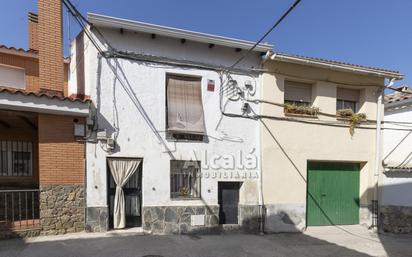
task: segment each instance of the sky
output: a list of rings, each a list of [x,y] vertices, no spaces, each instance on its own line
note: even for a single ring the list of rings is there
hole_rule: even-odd
[[[412,0],[302,0],[297,7],[265,41],[273,44],[275,51],[336,60],[363,65],[397,70],[405,75],[405,79],[396,83],[396,85],[405,84],[412,86]],[[201,32],[254,41],[258,40],[274,22],[291,4],[295,0],[206,0],[115,0],[71,0],[83,14],[91,12]],[[0,11],[0,44],[24,48],[28,48],[27,21],[27,11],[37,11],[37,0],[5,0]],[[64,26],[66,53],[69,40],[77,34],[79,29],[72,21],[70,38],[68,31],[67,13],[64,12]]]

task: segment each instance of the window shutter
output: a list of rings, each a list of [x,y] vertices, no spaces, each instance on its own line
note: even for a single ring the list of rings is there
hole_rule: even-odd
[[[189,133],[194,134],[205,134],[205,127],[201,91],[201,81],[199,78],[195,78],[176,76],[167,76],[167,127],[168,131]]]
[[[312,101],[312,86],[311,84],[296,82],[289,81],[285,81],[285,85],[284,98],[285,101],[293,101],[306,102],[311,103]]]
[[[17,88],[21,89],[25,89],[25,70],[20,68],[8,66],[0,65],[0,86]]]
[[[337,99],[342,100],[357,102],[359,102],[360,95],[360,91],[359,90],[343,88],[337,88]]]

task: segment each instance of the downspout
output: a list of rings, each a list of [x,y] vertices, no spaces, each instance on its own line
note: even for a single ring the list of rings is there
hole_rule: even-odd
[[[258,131],[259,137],[259,168],[260,174],[258,182],[259,194],[259,234],[264,236],[265,230],[266,209],[264,200],[263,183],[263,161],[262,138],[262,133],[261,122],[259,122],[259,133]],[[264,67],[264,64],[270,57],[273,53],[270,49],[263,57],[262,55],[261,69],[265,68]],[[263,92],[264,83],[263,80],[263,73],[261,73],[260,76],[260,87],[259,92],[261,96]],[[261,109],[259,111],[261,115],[262,113],[262,104],[258,107]]]
[[[379,95],[377,101],[377,107],[376,130],[376,138],[375,140],[376,144],[375,153],[374,176],[374,193],[372,203],[372,225],[371,227],[375,228],[378,226],[379,206],[378,202],[379,198],[379,178],[381,170],[382,160],[382,132],[383,100],[385,88],[389,88],[393,85],[396,78],[392,78],[389,82],[383,89],[379,89]]]

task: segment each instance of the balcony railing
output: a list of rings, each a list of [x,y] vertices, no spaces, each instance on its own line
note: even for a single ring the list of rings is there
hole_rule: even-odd
[[[5,230],[24,229],[28,228],[39,227],[39,189],[30,189],[26,190],[0,190],[0,230]]]

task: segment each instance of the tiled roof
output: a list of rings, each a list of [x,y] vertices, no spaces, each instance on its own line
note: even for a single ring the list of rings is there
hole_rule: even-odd
[[[31,49],[27,50],[22,48],[9,47],[5,45],[0,44],[0,49],[11,50],[9,51],[14,51],[22,53],[32,53],[36,54],[39,52],[36,50]]]
[[[9,47],[5,45],[1,44],[0,45],[0,51],[3,50],[7,52],[7,53],[14,54],[22,55],[34,58],[38,58],[38,50],[31,49],[27,50],[22,48]],[[70,58],[68,57],[64,57],[64,61],[65,63],[69,63],[70,62]]]
[[[355,64],[334,60],[330,60],[321,58],[304,56],[300,55],[277,52],[276,51],[275,55],[298,58],[298,59],[310,61],[314,61],[323,63],[328,64],[339,65],[348,67],[353,68],[358,68],[365,69],[373,71],[391,73],[396,74],[401,77],[403,75],[398,71],[374,67],[367,66]]]
[[[56,94],[45,92],[30,92],[22,89],[18,89],[6,87],[0,87],[0,93],[19,94],[26,96],[45,97],[49,99],[54,99],[62,101],[79,102],[84,103],[91,102],[91,100],[87,97],[83,99],[79,98],[71,97],[66,97]]]
[[[402,85],[402,86],[396,88],[403,90],[401,91],[405,91],[403,92],[396,91],[390,94],[385,95],[384,99],[385,103],[391,103],[400,102],[404,100],[411,99],[412,97],[412,89],[410,88],[406,85]]]

